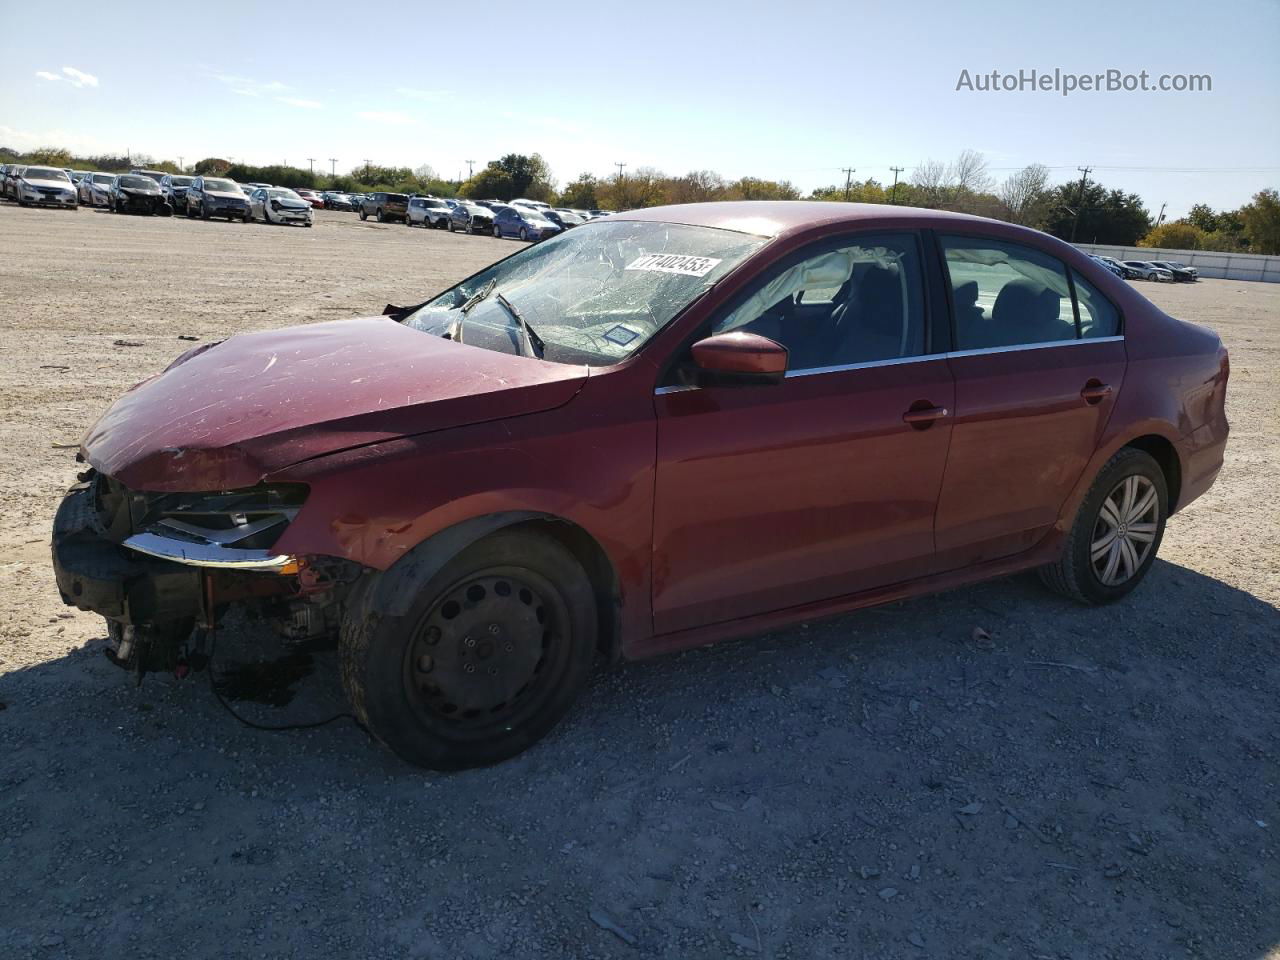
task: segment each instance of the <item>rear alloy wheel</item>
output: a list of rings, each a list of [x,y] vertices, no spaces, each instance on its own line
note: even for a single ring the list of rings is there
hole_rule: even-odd
[[[1167,482],[1158,463],[1145,451],[1124,447],[1104,466],[1081,505],[1068,535],[1061,559],[1039,570],[1043,581],[1055,591],[1092,606],[1112,602],[1124,596],[1140,583],[1154,560],[1163,536],[1168,510]]]
[[[497,533],[465,549],[426,583],[403,616],[381,607],[376,581],[365,581],[350,600],[342,628],[341,651],[343,680],[357,717],[375,736],[408,762],[438,770],[453,770],[495,763],[520,753],[544,736],[566,711],[586,681],[595,650],[596,614],[594,594],[582,566],[562,544],[537,534],[515,531]]]
[[[502,238],[501,228],[496,225],[493,228],[493,236],[496,238]]]
[[[381,223],[385,222],[384,212],[380,207],[376,212],[376,218],[377,222]]]

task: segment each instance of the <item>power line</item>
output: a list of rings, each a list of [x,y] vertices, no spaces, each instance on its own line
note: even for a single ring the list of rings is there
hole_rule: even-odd
[[[842,172],[846,172],[846,182],[844,194],[844,199],[847,203],[850,197],[851,177],[853,172],[856,172],[856,168],[841,168]]]
[[[894,174],[894,179],[892,187],[891,203],[896,203],[896,192],[898,184],[898,176],[906,168],[895,166],[889,168]]]
[[[1090,166],[1076,167],[1082,174],[1075,214],[1073,221],[1070,241],[1074,244],[1080,216],[1084,201],[1084,193],[1087,181],[1087,177],[1091,170]]]

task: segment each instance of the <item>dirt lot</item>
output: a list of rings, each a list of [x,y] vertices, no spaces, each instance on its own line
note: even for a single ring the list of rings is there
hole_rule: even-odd
[[[452,776],[427,775],[400,764],[346,721],[306,732],[266,733],[242,727],[213,700],[205,674],[183,682],[153,677],[138,691],[103,656],[103,622],[60,605],[48,564],[48,530],[57,499],[74,474],[72,444],[112,398],[187,347],[179,335],[215,340],[245,330],[370,312],[432,292],[515,247],[508,242],[361,223],[351,214],[321,214],[314,230],[0,208],[0,407],[0,878],[0,957],[782,957],[1251,958],[1280,956],[1280,509],[1280,286],[1214,281],[1143,289],[1169,311],[1216,327],[1232,351],[1229,461],[1214,491],[1173,520],[1149,580],[1123,604],[1099,611],[1076,607],[1020,577],[601,673],[566,723],[529,754],[496,768]],[[239,702],[242,713],[267,724],[324,717],[340,707],[330,654],[321,654],[287,706]],[[224,665],[259,656],[254,633],[223,631]]]

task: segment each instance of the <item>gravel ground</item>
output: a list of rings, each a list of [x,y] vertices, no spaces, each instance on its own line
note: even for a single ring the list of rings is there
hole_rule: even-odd
[[[807,957],[1280,958],[1280,667],[1280,511],[1275,507],[1280,444],[1280,286],[1223,281],[1142,288],[1169,311],[1217,328],[1232,351],[1229,460],[1214,490],[1172,521],[1149,580],[1126,601],[1101,611],[1072,606],[1022,576],[599,673],[582,702],[546,742],[503,766],[445,777],[402,766],[347,720],[305,732],[258,732],[225,714],[202,675],[182,682],[152,675],[139,690],[103,658],[103,622],[60,605],[48,563],[49,520],[75,468],[68,448],[112,398],[186,348],[179,335],[208,340],[251,329],[365,313],[433,291],[516,248],[512,242],[361,223],[351,214],[320,214],[314,230],[27,210],[0,204],[0,401],[5,439],[0,458],[0,957]],[[265,724],[322,718],[341,708],[330,652],[288,659],[298,695],[280,707],[241,700],[236,709]],[[230,685],[232,664],[285,653],[246,627],[223,630],[218,656]],[[227,690],[272,700],[251,683]]]

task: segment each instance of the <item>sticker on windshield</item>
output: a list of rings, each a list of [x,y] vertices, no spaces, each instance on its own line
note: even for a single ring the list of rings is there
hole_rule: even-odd
[[[721,259],[679,254],[653,254],[640,257],[627,266],[626,270],[658,272],[677,274],[703,278],[720,263]]]
[[[625,347],[638,337],[640,334],[620,324],[614,326],[603,334],[604,338],[620,346]]]

